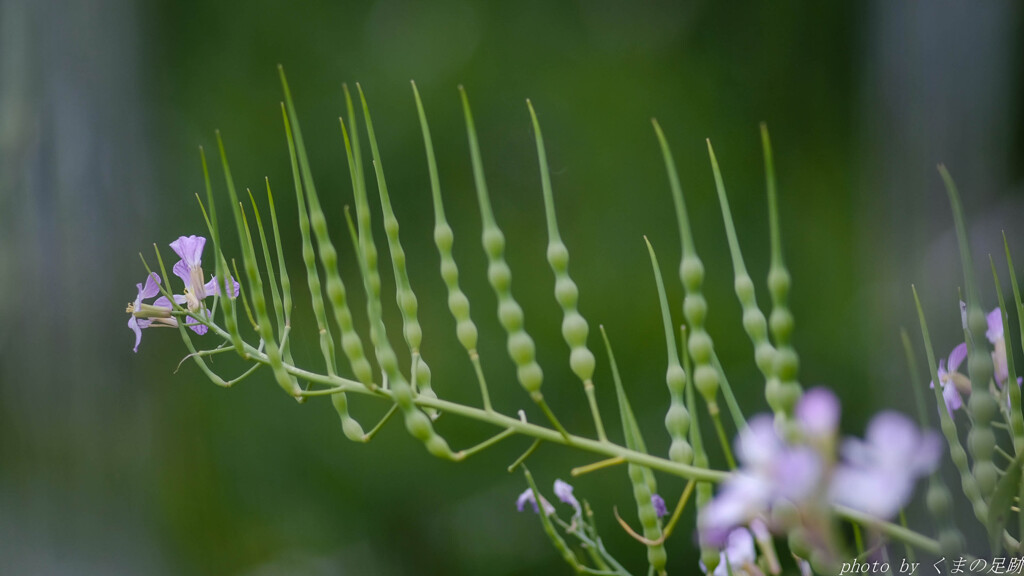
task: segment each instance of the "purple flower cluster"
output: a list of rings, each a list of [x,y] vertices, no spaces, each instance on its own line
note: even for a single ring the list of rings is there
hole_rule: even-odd
[[[580,503],[573,494],[574,490],[573,486],[559,479],[555,479],[553,490],[558,500],[565,504],[570,505],[574,510],[574,517],[582,515],[582,511]],[[539,507],[532,488],[528,488],[517,497],[516,505],[517,509],[521,513],[525,508],[526,504],[530,504],[535,513],[539,513]],[[545,499],[541,496],[541,505],[548,516],[555,513],[554,507]]]
[[[199,236],[182,236],[169,245],[180,258],[172,268],[173,273],[181,279],[185,286],[182,294],[173,294],[174,304],[187,306],[189,311],[195,313],[204,313],[208,318],[211,314],[205,307],[204,301],[209,297],[219,295],[218,281],[214,276],[206,283],[200,259],[207,239]],[[137,284],[138,293],[134,302],[129,304],[126,311],[131,315],[127,325],[135,334],[136,340],[133,350],[137,352],[143,329],[155,326],[177,326],[177,320],[170,315],[174,305],[167,298],[162,296],[149,305],[143,301],[158,295],[161,278],[154,272],[147,277],[145,284]],[[186,322],[187,326],[199,335],[205,334],[208,329],[205,324],[198,322]],[[228,281],[231,286],[230,297],[237,297],[239,293],[239,283],[229,276]]]
[[[827,514],[829,504],[841,504],[884,519],[893,517],[909,501],[916,479],[936,469],[941,453],[941,440],[932,432],[923,432],[905,416],[894,412],[882,412],[869,423],[865,440],[847,439],[838,445],[837,435],[840,412],[839,400],[827,389],[817,388],[805,393],[796,409],[794,439],[780,436],[771,416],[763,415],[753,418],[737,438],[736,451],[741,466],[722,486],[716,497],[701,513],[698,523],[702,541],[713,546],[727,546],[735,529],[763,520],[774,529],[786,531],[800,525],[818,531],[829,523],[814,515]],[[791,511],[795,509],[798,514],[772,514],[777,510]]]
[[[955,411],[963,406],[963,395],[970,395],[972,385],[967,375],[960,373],[959,369],[968,355],[966,341],[955,346],[946,358],[940,359],[938,369],[938,379],[949,415],[953,416]],[[1001,309],[997,307],[986,316],[987,326],[985,336],[993,347],[992,358],[994,369],[994,379],[999,391],[1003,391],[1006,382],[1009,378],[1006,347]],[[966,330],[966,304],[961,302],[961,316]],[[1022,382],[1022,378],[1017,378],[1018,387]],[[928,385],[934,389],[934,381]]]

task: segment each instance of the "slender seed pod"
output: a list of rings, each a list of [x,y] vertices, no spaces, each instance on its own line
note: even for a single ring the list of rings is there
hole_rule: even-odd
[[[431,386],[429,366],[422,358],[420,348],[422,337],[422,329],[418,319],[418,302],[411,285],[406,266],[406,256],[399,237],[399,223],[393,211],[383,171],[383,167],[368,105],[360,85],[356,84],[361,101],[374,164],[383,216],[384,226],[389,247],[396,283],[396,299],[403,321],[403,333],[418,372],[414,378],[418,388],[417,392],[429,398],[438,398]]]
[[[297,143],[301,143],[301,135],[283,68],[278,68],[284,91],[286,103],[281,106],[296,194],[303,259],[311,298],[311,302],[319,333],[320,346],[329,376],[336,376],[336,361],[334,353],[334,345],[327,319],[326,311],[310,233],[310,224],[306,209],[306,204],[297,152]],[[339,417],[344,434],[352,441],[361,441],[364,435],[363,427],[349,414],[347,398],[343,392],[331,396],[332,403]],[[295,117],[295,132],[293,137],[292,126],[289,116]]]
[[[267,271],[268,277],[278,330],[278,339],[283,341],[285,324],[284,326],[283,305],[279,288],[277,276],[274,265],[269,249],[267,237],[257,205],[251,190],[247,189],[257,228],[259,234],[261,249]],[[269,190],[269,181],[266,182]]]
[[[662,535],[662,527],[652,501],[652,496],[656,493],[657,489],[653,474],[649,468],[630,463],[627,466],[638,514],[645,540],[660,542],[656,544],[647,544],[647,556],[652,569],[662,575],[666,573],[667,555],[664,545],[660,543]],[[638,426],[624,389],[611,346],[604,327],[600,326],[601,333],[606,347],[619,405],[624,436],[627,447],[633,450],[646,452]]]
[[[372,232],[372,218],[366,192],[354,104],[347,86],[343,84],[348,119],[353,131],[351,139],[343,119],[339,118],[349,164],[353,186],[361,251],[366,262],[368,275],[363,279],[367,295],[367,313],[371,318],[373,306],[381,307],[381,281],[378,268],[378,255]],[[379,340],[387,336],[382,326],[370,321],[371,342],[376,350],[380,345]]]
[[[430,178],[435,220],[434,240],[440,256],[441,266],[441,275],[448,291],[448,307],[456,323],[456,334],[460,343],[466,350],[477,375],[484,407],[488,412],[492,409],[486,381],[484,377],[477,349],[478,330],[470,315],[470,302],[459,285],[459,271],[453,256],[454,233],[447,220],[443,204],[436,161],[430,132],[422,102],[415,83],[411,83],[422,130]]]
[[[300,207],[300,212],[308,207],[309,219],[316,240],[321,263],[326,279],[326,292],[331,304],[336,325],[340,333],[342,348],[357,379],[364,384],[370,384],[373,380],[372,368],[365,356],[362,341],[354,327],[352,314],[347,302],[347,291],[339,273],[337,253],[329,234],[326,218],[322,211],[301,133],[301,129],[288,88],[282,77],[286,98],[286,103],[295,141],[299,173],[293,174],[293,178],[302,180],[306,204]]]
[[[447,442],[433,429],[432,420],[416,406],[414,386],[418,372],[416,364],[420,361],[419,356],[413,356],[412,376],[413,382],[407,381],[399,368],[398,361],[385,332],[381,315],[380,301],[376,300],[370,309],[370,322],[377,325],[380,337],[374,352],[392,391],[392,398],[402,413],[406,428],[412,436],[421,441],[432,455],[449,460],[459,459],[451,450]],[[364,250],[359,253],[358,261],[365,284],[369,291],[368,280],[370,276]]]
[[[988,507],[983,497],[979,486],[975,478],[971,473],[967,454],[959,438],[955,423],[949,413],[940,386],[935,384],[934,391],[940,420],[941,430],[949,447],[951,459],[960,476],[962,489],[971,505],[976,518],[985,525],[988,521]],[[918,314],[932,382],[940,382],[937,371],[937,364],[923,310],[915,288],[912,289]]]
[[[769,341],[767,322],[764,314],[757,303],[755,286],[747,271],[737,236],[721,172],[709,138],[707,144],[711,164],[734,268],[734,289],[743,311],[743,326],[754,347],[756,365],[767,381],[772,375],[775,350]]]
[[[1021,395],[1018,387],[1008,386],[1011,408],[1011,427],[1013,431],[1015,452],[1019,454],[1024,450],[1024,415],[1021,410]],[[1024,305],[1021,300],[1020,291],[1009,250],[1004,231],[1003,235],[1008,271],[1013,291],[1015,309],[1018,313],[1018,318],[1024,318]],[[1012,371],[1009,375],[1008,382],[1014,382],[1016,378],[1015,373],[1014,356],[1015,348],[1012,344],[1012,338],[1007,334],[1005,344],[1008,367]],[[1009,326],[1008,320],[1009,310],[1003,303],[1000,291],[1000,305],[1003,310],[1003,316],[1004,328]],[[1020,326],[1021,339],[1017,342],[1024,344],[1024,322],[1018,322]],[[1021,534],[1024,535],[1024,514],[1021,514]]]
[[[680,364],[672,321],[662,276],[656,255],[650,242],[645,236],[645,240],[650,256],[661,307],[666,340],[668,364],[666,374],[666,381],[670,395],[670,407],[665,418],[665,426],[672,440],[669,451],[669,457],[674,461],[690,465],[693,461],[693,450],[687,438],[690,421],[690,415],[685,403],[686,373]]]
[[[507,350],[517,369],[517,378],[521,385],[564,437],[568,435],[547,405],[541,392],[543,373],[535,358],[535,343],[525,330],[523,310],[513,297],[511,290],[511,271],[504,257],[505,237],[495,220],[491,207],[474,123],[465,89],[459,86],[465,118],[476,187],[482,222],[482,242],[488,261],[488,279],[497,298],[499,320],[507,334]]]
[[[222,141],[218,131],[217,140],[227,187],[234,213],[244,260],[259,328],[259,334],[264,343],[268,359],[278,384],[288,393],[300,401],[299,394],[301,390],[295,380],[287,372],[283,364],[281,352],[273,334],[273,327],[268,315],[262,280],[254,252],[251,248],[251,242],[247,242],[249,232],[244,224],[237,195]],[[226,275],[218,278],[223,301],[231,300],[227,287],[228,281]]]
[[[769,318],[769,324],[775,343],[775,351],[771,374],[766,385],[766,398],[776,414],[781,414],[788,420],[803,393],[798,381],[799,357],[790,343],[795,321],[787,305],[791,278],[783,259],[777,202],[777,192],[773,158],[767,126],[762,122],[761,132],[765,166],[767,195],[768,199],[771,254],[771,262],[768,275],[768,286],[772,301],[772,308]]]
[[[652,120],[665,162],[679,226],[682,245],[682,258],[680,266],[680,275],[685,293],[683,311],[691,329],[688,344],[689,352],[694,361],[695,371],[692,375],[694,384],[703,397],[718,436],[723,451],[730,466],[734,468],[735,463],[721,418],[716,396],[718,391],[728,387],[728,382],[721,377],[720,366],[716,365],[712,339],[706,330],[707,302],[702,293],[704,267],[696,251],[685,204],[674,161],[667,141],[657,121]],[[725,395],[731,398],[731,389]],[[741,419],[735,423],[740,426]]]
[[[215,258],[215,274],[218,280],[220,294],[226,294],[226,279],[229,274],[226,260],[223,255],[220,245],[219,230],[215,203],[204,149],[200,147],[200,152],[207,198],[209,206],[209,229],[214,246]],[[232,298],[223,297],[223,307],[226,330],[230,335],[233,346],[239,355],[244,357],[244,344],[240,333],[238,329],[236,308]]]
[[[595,366],[595,357],[586,344],[589,328],[588,323],[578,310],[578,288],[568,273],[569,255],[568,250],[561,238],[555,211],[550,177],[543,138],[537,117],[531,102],[527,100],[536,139],[548,233],[547,259],[555,277],[555,296],[563,312],[562,333],[564,340],[570,348],[570,367],[583,384],[598,437],[602,441],[606,440],[606,435],[597,403],[592,379]]]
[[[1021,453],[1024,449],[1024,415],[1021,411],[1021,393],[1019,387],[1006,385],[1009,403],[1007,419],[1013,436],[1015,454]],[[1012,332],[1004,328],[1004,351],[1007,362],[1007,383],[1017,382],[1017,378],[1013,352],[1014,348]],[[991,254],[989,258],[993,274],[1003,327],[1009,327],[1008,309],[1003,294],[1001,284]]]
[[[693,383],[689,375],[686,380],[686,399],[691,417],[690,434],[690,440],[694,453],[693,463],[695,467],[707,468],[709,464],[708,457],[703,444]],[[701,551],[701,559],[705,566],[707,573],[712,573],[720,563],[720,550],[704,542],[703,534],[697,533]],[[704,509],[709,505],[713,498],[713,486],[708,482],[698,482],[696,486],[696,494],[695,501],[698,518]],[[692,367],[686,346],[681,346],[684,371],[686,375],[692,374]],[[684,325],[680,330],[681,336],[681,341],[686,342],[686,329]]]
[[[959,554],[964,546],[964,537],[956,526],[952,512],[952,498],[949,490],[942,478],[941,474],[933,474],[929,476],[928,488],[926,494],[926,505],[939,526],[938,537],[943,553]],[[917,359],[906,330],[901,328],[901,338],[907,358],[908,370],[919,421],[922,429],[926,429],[929,425],[926,406],[921,388],[922,379],[919,372]],[[908,544],[907,552],[912,554],[912,549]]]
[[[945,167],[940,165],[939,171],[945,183],[952,208],[964,275],[967,300],[967,323],[966,330],[968,354],[968,371],[973,388],[967,405],[974,421],[968,435],[968,448],[973,459],[973,474],[983,497],[988,499],[994,491],[999,477],[999,472],[993,460],[996,444],[995,436],[991,424],[999,412],[999,404],[988,389],[993,378],[994,370],[991,353],[987,340],[983,336],[987,329],[986,317],[981,307],[974,277],[974,270],[965,226],[962,206],[956,186]]]
[[[267,192],[268,202],[270,209],[271,221],[274,238],[275,248],[277,254],[282,300],[283,325],[286,327],[290,326],[290,320],[292,307],[291,290],[291,285],[285,261],[276,212],[275,204],[269,183],[269,179],[267,179]]]

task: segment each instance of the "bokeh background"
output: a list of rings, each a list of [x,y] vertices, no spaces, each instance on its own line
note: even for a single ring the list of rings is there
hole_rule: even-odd
[[[567,574],[533,515],[515,513],[513,502],[525,483],[504,469],[529,443],[515,438],[462,465],[435,461],[393,421],[370,446],[347,443],[327,400],[298,405],[282,394],[265,370],[230,391],[214,387],[188,362],[174,373],[184,349],[173,331],[148,331],[137,355],[122,311],[145,273],[136,254],[205,229],[192,195],[203,190],[197,148],[222,130],[237,182],[260,193],[266,176],[276,188],[293,282],[302,272],[275,64],[285,64],[361,328],[364,308],[342,215],[352,196],[336,117],[343,113],[342,82],[361,82],[370,100],[425,330],[424,350],[441,396],[475,403],[476,387],[447,310],[434,247],[426,164],[408,80],[417,80],[429,115],[463,278],[482,335],[480,347],[497,407],[536,413],[514,380],[479,244],[480,227],[456,85],[465,84],[473,103],[497,218],[507,234],[514,284],[546,373],[546,396],[573,431],[591,429],[581,389],[569,370],[547,263],[537,163],[524,98],[533,98],[544,128],[562,228],[587,319],[608,328],[651,450],[666,451],[664,355],[656,295],[641,235],[659,249],[673,303],[682,300],[675,270],[680,253],[668,189],[649,119],[658,116],[674,147],[707,274],[711,334],[742,404],[750,413],[767,408],[740,319],[704,138],[716,145],[751,274],[760,281],[767,271],[767,225],[758,121],[768,121],[775,144],[786,255],[795,278],[792,295],[804,384],[830,384],[844,401],[844,431],[860,434],[869,415],[884,406],[911,411],[909,383],[898,338],[900,326],[915,328],[909,284],[919,286],[941,354],[959,340],[956,287],[962,284],[950,215],[934,165],[944,161],[962,186],[976,256],[999,252],[1003,228],[1024,261],[1024,117],[1024,13],[1019,2],[756,2],[742,6],[704,1],[353,2],[53,1],[0,0],[0,573],[16,575]],[[613,469],[576,480],[577,493],[593,501],[607,545],[628,565],[639,570],[645,554],[615,526],[611,507],[632,510],[625,470]],[[590,457],[546,445],[530,461],[544,487]],[[294,343],[299,362],[318,362],[308,296],[297,290]],[[695,573],[696,551],[684,529],[668,548],[674,573]],[[446,416],[437,426],[458,447],[481,439],[488,430]],[[598,400],[614,423],[614,399],[598,339]],[[367,424],[382,411],[371,399],[357,399],[353,409]],[[214,366],[228,374],[242,369],[237,359],[219,356]],[[988,305],[996,302],[987,268],[979,268]],[[660,489],[671,500],[683,482],[665,478]],[[385,259],[385,290],[393,285]]]

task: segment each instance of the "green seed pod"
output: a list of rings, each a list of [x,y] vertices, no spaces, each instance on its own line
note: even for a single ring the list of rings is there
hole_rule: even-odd
[[[707,468],[709,464],[708,458],[703,444],[693,384],[689,383],[685,387],[686,404],[691,417],[691,422],[689,430],[693,454],[693,463],[695,467]],[[701,558],[704,563],[708,573],[712,573],[720,562],[720,551],[715,547],[704,542],[702,535],[698,534],[701,551]],[[698,518],[702,512],[713,499],[713,488],[709,482],[698,482],[696,486],[696,495],[695,500]],[[685,346],[682,346],[682,362],[685,374],[692,374],[692,366]],[[685,340],[685,327],[681,331],[682,340]]]
[[[392,208],[369,108],[361,87],[357,84],[371,149],[384,221],[384,225],[394,272],[396,285],[396,300],[402,315],[404,336],[412,356],[425,364],[420,351],[422,331],[418,318],[418,309],[417,300],[411,285],[406,266],[406,256],[399,237],[399,224]],[[438,398],[432,388],[428,369],[423,375],[424,379],[416,380],[416,392],[430,398]],[[436,413],[432,412],[432,416],[436,418]]]
[[[976,518],[986,526],[988,522],[988,507],[982,495],[981,489],[976,479],[971,473],[968,457],[959,438],[956,425],[946,408],[945,400],[940,387],[934,386],[933,391],[939,410],[940,427],[950,451],[951,458],[960,476],[963,493],[971,504]],[[936,358],[933,350],[925,316],[916,289],[912,288],[931,376],[933,382],[939,382]]]
[[[629,477],[631,482],[639,520],[643,529],[643,536],[650,541],[660,541],[662,536],[662,528],[652,501],[652,495],[658,491],[653,473],[650,469],[629,462],[627,468]],[[629,449],[646,453],[646,447],[634,414],[626,395],[608,337],[602,325],[601,330],[608,356],[619,405],[621,421],[626,444]],[[663,544],[647,545],[647,558],[653,570],[659,574],[664,574],[667,561],[667,555]]]
[[[651,261],[661,309],[667,350],[666,382],[670,395],[670,406],[665,418],[666,428],[671,438],[669,454],[671,460],[685,464],[693,463],[694,452],[687,438],[690,425],[690,414],[685,405],[686,373],[679,361],[677,345],[663,279],[656,255],[650,242],[645,238]]]
[[[790,419],[794,409],[802,394],[802,389],[797,379],[799,362],[797,355],[791,344],[794,321],[788,307],[788,296],[790,285],[790,275],[784,264],[779,226],[776,184],[773,159],[769,136],[766,125],[761,123],[761,132],[766,174],[766,188],[768,200],[771,247],[771,262],[767,281],[772,303],[772,310],[769,316],[769,323],[776,349],[776,353],[772,368],[774,374],[766,385],[766,397],[779,418]]]
[[[414,81],[412,87],[423,134],[430,178],[435,220],[434,238],[441,260],[441,275],[447,288],[449,309],[456,322],[456,331],[458,339],[467,352],[476,372],[484,405],[487,410],[491,409],[489,395],[477,352],[478,330],[471,318],[469,300],[460,288],[458,268],[453,256],[454,233],[447,221],[443,206],[438,173],[430,132],[421,100]]]
[[[474,123],[465,90],[459,86],[466,124],[475,183],[482,222],[482,243],[488,259],[488,278],[499,304],[498,316],[508,338],[508,351],[517,368],[517,377],[521,385],[544,411],[553,424],[563,435],[568,435],[548,408],[540,391],[544,374],[534,358],[534,346],[532,340],[523,327],[523,312],[513,297],[511,289],[511,271],[504,258],[505,239],[497,224],[491,207]]]
[[[683,257],[680,266],[680,278],[685,290],[683,309],[690,331],[688,347],[696,368],[694,379],[698,389],[705,401],[712,416],[716,418],[719,412],[716,396],[721,384],[718,372],[712,363],[713,343],[705,328],[707,312],[707,303],[702,293],[704,274],[704,267],[696,252],[682,192],[673,158],[667,141],[658,123],[654,120],[653,124],[662,152],[667,171],[681,237]]]

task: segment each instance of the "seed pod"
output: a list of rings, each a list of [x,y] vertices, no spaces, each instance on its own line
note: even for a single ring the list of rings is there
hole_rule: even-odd
[[[666,341],[668,364],[666,372],[666,381],[670,394],[670,407],[666,415],[665,425],[672,439],[668,456],[674,461],[690,465],[693,461],[693,449],[687,439],[687,434],[690,424],[690,416],[685,404],[684,396],[687,376],[679,361],[675,336],[663,280],[658,261],[650,241],[645,238],[650,256],[660,302]]]
[[[683,254],[680,266],[680,276],[685,292],[683,307],[684,313],[689,325],[688,349],[694,363],[695,371],[690,377],[707,404],[709,412],[714,419],[719,413],[716,396],[720,386],[720,378],[712,362],[713,342],[705,327],[707,303],[702,293],[702,288],[704,277],[704,267],[695,249],[685,204],[674,161],[667,141],[657,121],[652,121],[662,152],[667,171],[676,212],[681,237]]]
[[[325,306],[310,233],[310,219],[307,213],[302,174],[309,173],[308,161],[297,117],[283,70],[279,68],[285,99],[282,109],[296,194],[300,233],[302,241],[302,253],[307,275],[307,282],[311,296],[311,302],[320,337],[320,345],[325,361],[328,375],[336,376],[336,363],[333,339],[328,325]],[[342,394],[332,395],[332,402],[341,421],[343,431],[350,440],[362,441],[362,427],[349,415],[347,400]],[[311,190],[312,178],[308,176],[304,179]],[[340,294],[335,290],[334,297]]]
[[[482,222],[482,242],[488,261],[488,279],[498,300],[498,317],[507,335],[507,350],[517,369],[517,378],[523,388],[543,411],[556,429],[568,438],[567,433],[546,404],[541,391],[543,373],[535,358],[535,347],[533,341],[524,328],[523,311],[512,295],[511,288],[511,271],[504,258],[505,240],[504,235],[496,223],[490,202],[475,128],[465,89],[459,86],[467,130],[472,164]]]
[[[660,541],[662,536],[662,528],[651,498],[657,491],[654,475],[649,468],[629,463],[627,467],[637,508],[638,517],[642,526],[644,538],[650,541]],[[602,325],[601,331],[607,351],[619,405],[621,421],[626,444],[629,449],[647,453],[637,422],[626,395],[609,340]],[[647,556],[652,569],[659,574],[664,574],[667,561],[667,554],[663,544],[647,544]]]
[[[755,363],[767,382],[772,376],[775,350],[769,341],[767,322],[764,314],[757,304],[755,287],[747,271],[736,232],[721,172],[710,139],[707,143],[709,155],[724,222],[734,270],[734,289],[743,311],[743,326],[755,350]]]
[[[402,316],[404,337],[413,358],[420,358],[413,361],[418,373],[413,377],[416,384],[416,392],[430,398],[438,398],[431,385],[429,368],[423,358],[420,350],[422,331],[418,318],[418,303],[410,282],[406,266],[406,256],[399,237],[399,223],[392,208],[369,108],[361,87],[357,84],[369,138],[382,210],[385,230],[390,252],[396,284],[396,300]],[[432,417],[436,417],[436,412],[432,412]]]
[[[996,444],[995,437],[991,424],[999,412],[999,404],[988,389],[994,373],[990,347],[984,337],[987,327],[985,315],[982,311],[974,277],[973,266],[959,194],[955,184],[945,167],[940,164],[939,171],[944,181],[952,208],[965,281],[967,306],[966,338],[968,350],[968,370],[973,389],[967,404],[973,420],[968,436],[968,448],[973,459],[973,473],[983,498],[988,499],[994,491],[998,480],[999,472],[993,461]]]
[[[578,310],[578,288],[568,273],[569,255],[568,250],[561,238],[556,217],[550,177],[543,138],[537,117],[531,102],[527,100],[535,135],[539,162],[548,233],[547,259],[555,277],[555,296],[563,312],[562,332],[564,340],[570,348],[570,368],[582,382],[591,412],[598,438],[604,442],[606,436],[596,398],[592,379],[595,365],[594,355],[589,349],[586,342],[589,330],[588,323]]]
[[[435,219],[434,238],[441,260],[441,275],[448,291],[448,307],[456,323],[456,332],[458,340],[467,352],[476,372],[485,409],[491,410],[489,394],[477,351],[478,330],[471,317],[469,300],[459,286],[459,275],[458,268],[453,256],[454,233],[447,221],[442,200],[438,172],[431,137],[424,109],[414,81],[412,87],[422,130],[427,157]]]
[[[761,123],[761,132],[765,166],[767,195],[768,199],[771,254],[771,261],[768,277],[768,286],[772,301],[772,308],[769,318],[769,324],[775,343],[775,351],[771,374],[766,385],[766,397],[769,404],[777,414],[784,414],[786,419],[791,418],[794,409],[803,392],[797,379],[799,359],[791,344],[791,339],[794,323],[793,317],[788,308],[788,296],[790,284],[790,275],[785,265],[782,252],[777,203],[777,193],[773,158],[767,126]]]
[[[985,525],[988,521],[988,506],[982,496],[979,486],[970,471],[968,457],[960,441],[955,424],[947,409],[940,385],[935,385],[933,391],[935,395],[940,421],[940,427],[950,451],[951,458],[960,476],[962,489],[971,504],[976,518]],[[912,289],[918,314],[932,382],[940,382],[937,371],[937,365],[925,317],[915,288]]]
[[[709,464],[708,458],[703,443],[693,384],[687,377],[686,388],[686,401],[691,415],[690,440],[694,453],[693,463],[695,467],[707,468]],[[701,551],[701,559],[705,565],[708,573],[712,573],[720,562],[720,550],[706,543],[700,533],[697,533]],[[713,488],[709,482],[698,482],[696,486],[696,496],[695,500],[698,518],[702,512],[713,499]],[[686,347],[682,346],[682,358],[685,374],[691,374],[692,367]],[[681,340],[685,342],[686,330],[684,325],[681,329]]]

